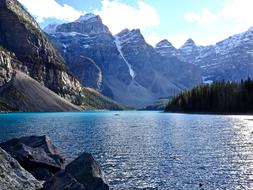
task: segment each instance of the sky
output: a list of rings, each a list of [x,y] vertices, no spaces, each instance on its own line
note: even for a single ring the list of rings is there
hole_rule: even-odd
[[[140,29],[146,40],[149,44],[154,45],[163,39],[167,39],[177,48],[183,45],[187,39],[192,38],[197,45],[210,45],[227,38],[232,35],[246,31],[253,26],[253,0],[18,0],[35,18],[42,28],[51,23],[64,23],[73,21],[87,13],[93,13],[99,15],[102,19],[104,24],[108,26],[111,32],[115,34],[126,28],[131,29]]]

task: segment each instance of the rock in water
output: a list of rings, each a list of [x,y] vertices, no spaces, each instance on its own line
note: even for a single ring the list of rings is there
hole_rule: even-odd
[[[51,142],[48,137],[44,136],[31,136],[29,137],[23,137],[18,139],[16,138],[0,144],[0,147],[6,151],[14,158],[28,171],[38,180],[45,180],[51,177],[60,170],[64,168],[64,158],[60,155],[58,150],[56,148]]]
[[[44,188],[47,190],[73,190],[71,189],[80,190],[109,190],[109,186],[107,181],[99,165],[90,154],[86,153],[84,153],[68,165],[65,170],[63,170],[57,173],[57,174],[44,184]]]
[[[20,164],[7,153],[2,149],[0,147],[0,164],[1,162],[0,169],[0,189],[3,190],[20,190],[24,189],[29,190],[33,190],[42,188],[40,182],[36,180],[33,176],[21,167]]]

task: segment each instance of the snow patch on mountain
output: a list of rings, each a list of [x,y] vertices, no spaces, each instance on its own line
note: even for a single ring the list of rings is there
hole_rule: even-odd
[[[97,17],[97,16],[91,13],[89,13],[84,15],[83,15],[78,18],[75,22],[84,22],[94,18]]]
[[[61,34],[65,36],[72,36],[73,37],[78,35],[88,37],[88,35],[82,33],[74,32],[58,32]]]
[[[178,56],[178,51],[169,41],[165,39],[165,40],[160,41],[157,45],[156,43],[155,50],[162,56],[167,56],[171,57],[174,56]]]
[[[121,43],[118,36],[115,36],[115,43],[120,54],[120,55],[125,62],[129,69],[129,73],[133,80],[135,77],[135,73],[133,69],[132,70],[132,65],[127,61],[122,51],[122,48]]]

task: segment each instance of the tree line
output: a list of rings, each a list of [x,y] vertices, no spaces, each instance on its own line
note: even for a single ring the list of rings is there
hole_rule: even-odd
[[[223,81],[219,82],[215,82],[211,84],[204,84],[196,87],[191,90],[186,91],[181,93],[170,100],[165,109],[165,111],[170,112],[177,112],[200,113],[253,113],[253,80],[249,79],[244,81],[238,82],[227,82]]]

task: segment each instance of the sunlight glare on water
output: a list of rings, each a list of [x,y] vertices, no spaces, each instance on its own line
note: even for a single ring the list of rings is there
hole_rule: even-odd
[[[0,114],[0,140],[3,141],[15,137],[31,135],[48,135],[66,158],[68,162],[72,160],[82,152],[86,151],[92,153],[99,162],[105,172],[112,189],[118,190],[129,189],[208,189],[253,189],[253,148],[252,144],[253,132],[253,116],[231,116],[199,115],[169,114],[157,112],[133,112],[128,112],[53,113],[38,113]]]

